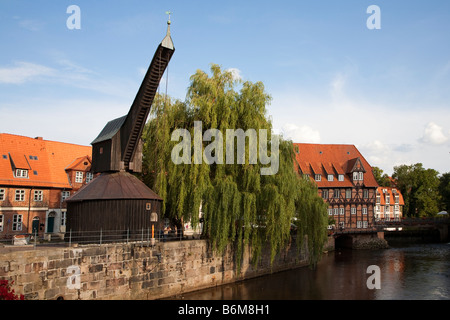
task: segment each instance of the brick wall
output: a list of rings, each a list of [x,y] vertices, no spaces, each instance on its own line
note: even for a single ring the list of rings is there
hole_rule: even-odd
[[[68,300],[81,299],[85,300],[100,299],[156,299],[266,274],[274,272],[307,265],[307,255],[304,250],[299,252],[294,244],[278,255],[271,266],[268,251],[264,252],[263,257],[256,269],[251,265],[249,251],[245,249],[240,275],[236,274],[235,262],[232,251],[228,248],[222,255],[213,254],[208,248],[208,242],[201,240],[158,243],[153,247],[148,247],[139,243],[98,245],[74,247],[32,248],[28,249],[18,248],[0,248],[0,278],[14,281],[15,292],[24,294],[26,299],[48,300],[62,298]]]

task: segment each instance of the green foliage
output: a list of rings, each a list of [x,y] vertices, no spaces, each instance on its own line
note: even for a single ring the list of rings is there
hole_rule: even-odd
[[[171,159],[172,148],[180,142],[171,140],[171,134],[175,129],[182,128],[187,129],[194,141],[194,121],[201,121],[203,133],[206,129],[217,128],[225,135],[226,129],[255,129],[259,137],[259,129],[267,129],[270,142],[272,125],[266,116],[266,106],[272,98],[265,92],[263,83],[241,82],[234,80],[230,72],[224,71],[217,65],[211,65],[211,76],[199,70],[190,78],[190,84],[185,102],[173,101],[168,97],[158,95],[155,99],[151,113],[151,118],[145,128],[143,136],[145,142],[143,158],[144,178],[146,183],[164,199],[162,212],[165,217],[189,220],[195,225],[199,223],[199,209],[201,205],[204,216],[203,231],[214,249],[221,253],[230,243],[234,246],[239,270],[243,248],[247,245],[251,246],[253,262],[257,262],[264,246],[269,245],[272,260],[280,250],[289,243],[291,222],[295,220],[299,231],[299,244],[306,236],[312,265],[317,263],[327,236],[327,206],[319,196],[316,187],[310,182],[299,178],[294,169],[294,156],[292,142],[280,139],[279,152],[279,169],[276,175],[261,175],[260,170],[263,164],[249,164],[249,139],[246,139],[246,155],[245,164],[208,164],[204,161],[200,164],[194,164],[194,142],[191,143],[191,164],[174,164]],[[211,142],[202,142],[202,151]],[[226,142],[222,153],[226,154]],[[239,85],[239,91],[234,90]]]
[[[441,196],[441,204],[440,209],[443,210],[450,211],[450,172],[448,173],[444,173],[440,178],[439,188],[439,192]]]
[[[402,165],[394,167],[394,171],[393,178],[397,180],[397,185],[403,196],[405,203],[404,212],[406,216],[413,217],[423,217],[435,215],[439,210],[439,205],[441,197],[438,190],[440,182],[437,171],[433,169],[425,169],[421,163],[418,163],[413,165]]]
[[[379,186],[386,187],[390,187],[391,185],[391,181],[388,175],[387,174],[383,174],[383,170],[377,167],[372,167],[372,170],[375,178]]]

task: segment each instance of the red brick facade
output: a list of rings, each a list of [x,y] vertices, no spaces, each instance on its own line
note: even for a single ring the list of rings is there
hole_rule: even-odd
[[[91,147],[44,140],[40,138],[32,138],[8,134],[0,134],[0,238],[11,238],[15,235],[22,234],[34,234],[43,235],[60,234],[65,232],[66,205],[64,200],[75,192],[93,177],[90,173],[91,161]]]

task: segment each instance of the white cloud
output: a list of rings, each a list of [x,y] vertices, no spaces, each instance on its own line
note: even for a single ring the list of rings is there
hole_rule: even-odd
[[[34,79],[41,76],[51,76],[55,74],[56,70],[45,66],[28,62],[16,62],[13,67],[6,67],[0,68],[0,83],[15,84],[20,84]]]
[[[232,75],[234,80],[242,80],[241,70],[240,70],[237,68],[230,68],[226,69],[226,71],[231,72]]]
[[[419,139],[419,141],[426,144],[439,145],[444,143],[448,141],[448,137],[444,134],[443,129],[443,128],[433,122],[429,122],[425,127],[423,136]]]
[[[306,125],[300,126],[300,127],[294,124],[288,123],[282,127],[281,132],[284,138],[292,140],[295,143],[320,143],[320,135],[319,131],[312,128]]]

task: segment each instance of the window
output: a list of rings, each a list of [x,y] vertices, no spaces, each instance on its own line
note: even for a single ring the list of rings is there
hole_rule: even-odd
[[[0,215],[0,232],[4,231],[3,230],[3,227],[4,215]]]
[[[375,207],[375,212],[378,213],[382,210],[380,210],[380,206],[378,203]]]
[[[89,172],[87,172],[86,175],[86,184],[92,181],[93,179],[93,173]]]
[[[22,229],[22,215],[20,214],[15,214],[13,215],[13,219],[12,230],[15,231],[21,231]]]
[[[331,215],[329,216],[333,215],[333,209],[329,208],[328,211],[328,215]]]
[[[352,194],[352,190],[350,189],[346,189],[346,198],[349,199],[350,199]]]
[[[386,194],[386,204],[390,204],[390,195],[388,194]]]
[[[363,228],[367,228],[368,226],[368,221],[363,221]]]
[[[367,207],[363,207],[362,209],[362,213],[363,215],[367,215]]]
[[[79,171],[76,172],[75,181],[77,183],[82,183],[83,181],[83,172]]]
[[[386,205],[385,208],[385,212],[390,212],[390,205]]]
[[[15,201],[24,201],[25,199],[25,190],[16,190],[15,193]]]
[[[376,199],[376,203],[379,204],[380,204],[380,194],[377,194]]]
[[[334,215],[338,215],[338,212],[339,214],[338,208],[334,208]]]
[[[357,221],[357,228],[362,228],[362,221]]]
[[[328,199],[329,197],[329,193],[328,189],[324,189],[323,191],[322,189],[322,198],[324,199]]]
[[[334,189],[333,192],[333,196],[336,200],[336,198],[340,198],[340,189]]]
[[[364,173],[363,172],[359,172],[359,180],[361,181],[365,180],[363,179],[363,175]]]
[[[397,195],[395,195],[395,204],[399,204],[399,196]]]
[[[65,201],[66,199],[70,197],[70,191],[62,191],[61,196],[61,201]]]
[[[351,207],[351,212],[352,216],[354,214],[356,214],[356,208],[355,207]]]
[[[28,170],[22,169],[16,169],[15,173],[15,177],[18,178],[28,178]]]
[[[368,189],[364,189],[363,192],[363,196],[365,199],[369,198],[369,190]]]
[[[321,175],[319,174],[315,174],[315,181],[321,181]]]
[[[0,201],[4,201],[5,199],[5,189],[0,189]]]
[[[66,212],[64,211],[65,212],[61,212],[61,226],[65,226],[66,224]]]
[[[358,172],[353,172],[353,179],[354,181],[358,180]]]
[[[34,193],[34,201],[43,201],[43,191],[41,190],[35,190]]]
[[[327,179],[329,181],[333,181],[334,179],[333,175],[332,174],[328,174]]]
[[[344,208],[339,208],[339,213],[340,215],[344,215],[345,211]]]
[[[344,175],[340,174],[338,176],[338,181],[344,181]]]

